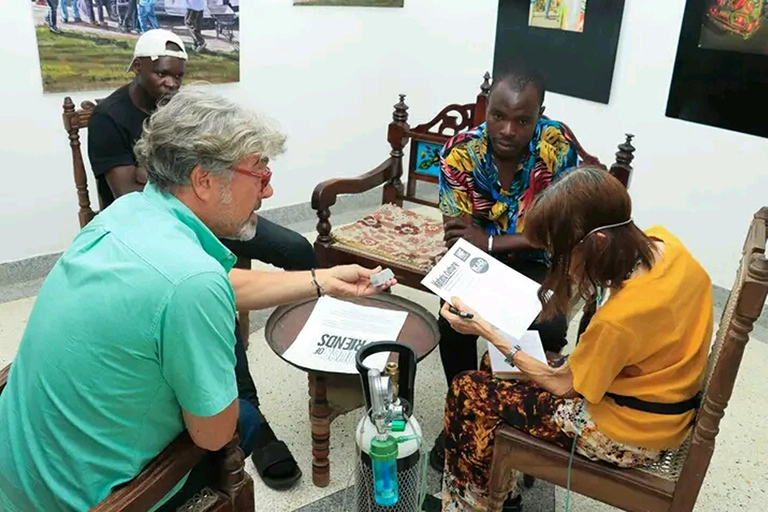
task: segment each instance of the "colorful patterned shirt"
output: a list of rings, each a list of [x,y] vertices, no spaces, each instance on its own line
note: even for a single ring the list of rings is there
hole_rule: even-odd
[[[556,121],[543,118],[538,122],[527,150],[520,163],[509,190],[502,190],[485,123],[473,129],[454,136],[444,146],[440,157],[441,171],[439,178],[439,208],[445,216],[454,217],[470,214],[478,225],[491,235],[515,234],[523,231],[525,214],[536,195],[547,187],[555,177],[575,167],[580,163],[575,138],[568,128]],[[534,259],[544,261],[543,254],[535,254]]]

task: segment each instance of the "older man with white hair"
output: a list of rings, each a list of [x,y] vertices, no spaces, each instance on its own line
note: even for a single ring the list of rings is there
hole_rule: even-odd
[[[198,446],[214,451],[228,443],[239,423],[243,449],[247,454],[259,416],[249,401],[239,400],[235,374],[235,310],[259,309],[318,295],[356,296],[376,293],[368,278],[374,272],[354,265],[304,272],[262,272],[233,269],[235,257],[218,238],[250,238],[255,228],[255,211],[271,194],[269,160],[283,152],[284,138],[266,119],[223,98],[190,88],[179,93],[150,118],[135,149],[149,180],[143,191],[122,196],[83,229],[46,278],[31,314],[0,402],[0,509],[10,511],[88,510],[134,476],[185,428]],[[197,490],[206,467],[196,468],[178,494],[164,498],[166,508]]]

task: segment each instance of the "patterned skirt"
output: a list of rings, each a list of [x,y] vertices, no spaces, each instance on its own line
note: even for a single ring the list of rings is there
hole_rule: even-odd
[[[487,353],[483,358],[480,370],[462,373],[454,379],[447,399],[444,426],[446,433],[442,499],[443,511],[487,511],[489,475],[496,429],[504,422],[539,439],[570,450],[575,436],[578,431],[576,453],[593,460],[602,460],[624,468],[651,464],[663,456],[662,452],[624,444],[613,441],[600,432],[588,412],[583,399],[566,399],[555,396],[531,383],[521,381],[496,379],[492,375]],[[519,493],[519,475],[516,471],[509,480],[508,492],[512,498]]]

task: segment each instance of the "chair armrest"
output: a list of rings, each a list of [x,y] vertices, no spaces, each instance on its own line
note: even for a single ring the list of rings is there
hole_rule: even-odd
[[[116,490],[93,508],[89,512],[114,512],[145,511],[150,509],[172,490],[178,483],[203,457],[205,450],[194,444],[186,430],[175,439],[132,480]]]
[[[178,483],[202,458],[206,451],[194,444],[186,430],[176,438],[133,479],[113,492],[93,508],[89,512],[128,512],[133,511],[142,512],[150,509],[169,493]],[[11,365],[0,369],[0,394],[6,385]]]
[[[328,209],[336,203],[337,196],[341,194],[356,194],[365,192],[385,183],[390,180],[393,176],[395,168],[395,163],[392,158],[389,158],[372,170],[359,176],[352,178],[335,179],[327,180],[318,184],[313,191],[311,203],[312,208],[317,211]]]

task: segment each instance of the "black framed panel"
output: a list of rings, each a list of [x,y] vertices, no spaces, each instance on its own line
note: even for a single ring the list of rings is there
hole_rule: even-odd
[[[763,137],[768,137],[768,123],[765,118],[766,104],[768,97],[768,7],[762,0],[751,2],[721,2],[717,0],[687,0],[683,19],[666,111],[666,116]],[[738,10],[726,18],[736,23],[729,25],[720,21],[718,15],[728,15],[721,8],[738,7],[752,3],[757,7],[756,18],[740,26]]]
[[[619,36],[624,8],[624,0],[581,0],[583,19],[583,32],[556,28],[557,21],[551,23],[552,28],[542,28],[530,17],[534,8],[542,9],[541,5],[563,5],[567,0],[516,0],[499,0],[499,4],[494,61],[494,75],[497,76],[521,61],[539,70],[545,80],[547,90],[605,104],[609,102]]]

